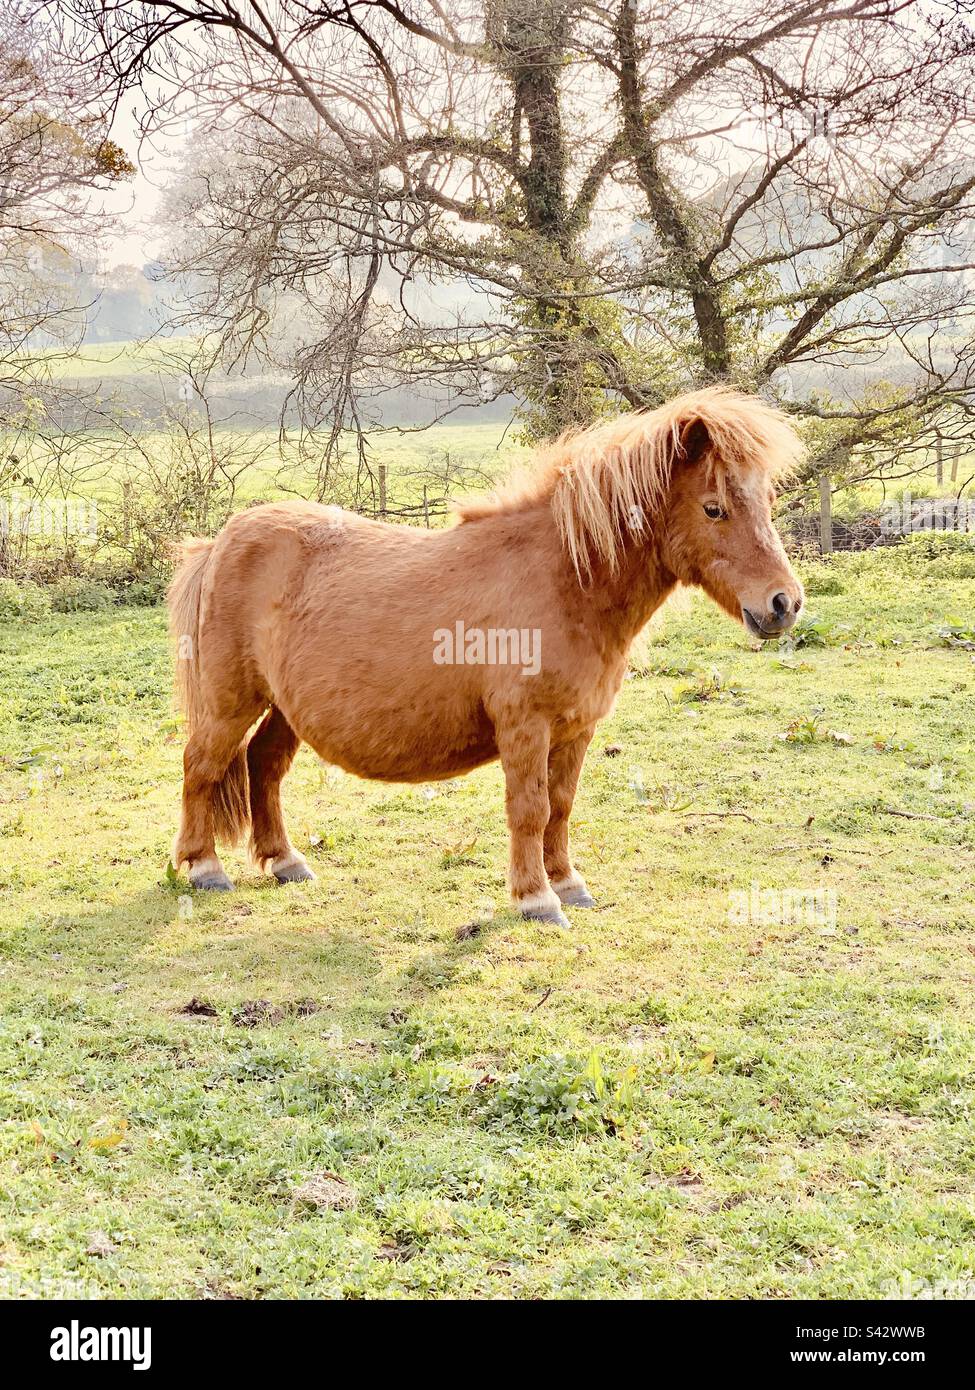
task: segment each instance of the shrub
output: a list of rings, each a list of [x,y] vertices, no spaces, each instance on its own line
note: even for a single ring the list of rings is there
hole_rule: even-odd
[[[5,578],[0,580],[0,618],[9,619],[16,618],[26,621],[37,621],[51,611],[51,597],[46,590],[32,581],[24,581],[18,585],[13,579]]]
[[[956,554],[975,557],[975,535],[960,531],[919,530],[905,536],[901,544],[905,552],[922,559],[933,560]]]
[[[65,576],[57,581],[51,588],[51,606],[54,611],[63,613],[104,611],[112,607],[117,599],[112,587],[102,581],[70,576]]]
[[[159,575],[146,578],[136,579],[118,589],[117,598],[118,603],[141,607],[152,607],[164,601],[167,586],[164,578]]]

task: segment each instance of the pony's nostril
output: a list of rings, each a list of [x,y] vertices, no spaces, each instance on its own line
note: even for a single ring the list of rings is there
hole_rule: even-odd
[[[802,598],[796,598],[793,608],[794,613],[798,614],[802,608],[803,600]]]
[[[778,592],[771,597],[770,605],[776,618],[781,619],[789,611],[790,603],[788,596],[783,592]]]

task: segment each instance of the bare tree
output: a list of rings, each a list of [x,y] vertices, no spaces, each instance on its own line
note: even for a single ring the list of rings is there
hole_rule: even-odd
[[[173,206],[185,237],[176,262],[194,289],[194,312],[216,330],[225,359],[260,357],[289,367],[306,417],[330,422],[333,449],[343,428],[368,426],[370,401],[392,382],[435,393],[443,408],[513,393],[531,438],[618,407],[650,405],[688,383],[725,379],[778,395],[803,422],[813,450],[809,473],[842,478],[891,466],[938,431],[967,431],[973,380],[973,38],[964,7],[897,0],[616,0],[603,4],[544,0],[357,0],[311,7],[297,0],[63,1],[108,91],[139,86],[147,103],[146,134],[191,119],[200,163]]]
[[[36,348],[72,344],[84,322],[72,297],[70,262],[84,245],[91,245],[98,232],[98,207],[91,204],[93,195],[135,171],[121,149],[107,138],[110,112],[89,100],[76,65],[64,51],[58,30],[16,5],[0,14],[0,385],[17,395],[41,363]]]
[[[84,246],[92,247],[99,233],[97,193],[135,171],[118,146],[106,138],[111,111],[92,102],[57,26],[16,3],[0,13],[0,492],[5,498],[11,486],[32,497],[51,480],[39,478],[31,446],[40,428],[50,427],[57,415],[57,399],[66,391],[56,380],[54,356],[75,350],[85,327],[83,306],[79,305],[72,260]],[[8,564],[12,542],[7,533],[0,533],[0,570]]]

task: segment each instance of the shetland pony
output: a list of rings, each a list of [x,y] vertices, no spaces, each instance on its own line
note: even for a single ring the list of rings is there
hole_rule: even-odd
[[[569,854],[568,822],[584,757],[597,722],[610,712],[625,675],[629,645],[677,584],[698,586],[758,638],[776,638],[793,625],[804,598],[771,520],[775,482],[800,459],[800,443],[784,416],[759,399],[713,387],[561,437],[543,450],[532,472],[496,495],[461,506],[458,525],[438,532],[386,524],[317,504],[294,502],[258,506],[235,515],[215,539],[188,541],[169,593],[179,692],[187,723],[182,818],[172,857],[196,889],[232,889],[215,851],[216,837],[235,844],[249,824],[252,859],[283,883],[315,877],[286,834],[279,787],[303,739],[326,761],[361,777],[404,783],[449,778],[499,757],[505,777],[512,900],[524,916],[566,925],[562,906],[589,907],[594,903]]]

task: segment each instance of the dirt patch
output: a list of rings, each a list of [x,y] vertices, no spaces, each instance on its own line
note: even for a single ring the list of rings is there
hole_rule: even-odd
[[[233,1010],[231,1017],[234,1026],[248,1028],[274,1025],[284,1018],[284,1010],[268,999],[257,999],[245,1001]]]
[[[106,1258],[118,1252],[120,1247],[113,1242],[103,1231],[97,1231],[92,1234],[85,1252],[88,1257]]]
[[[315,1014],[321,1011],[321,1005],[315,1000],[309,997],[307,998],[301,998],[288,1005],[288,1011],[298,1017],[307,1017]]]
[[[375,1259],[393,1262],[405,1262],[411,1259],[415,1253],[412,1247],[405,1247],[390,1243],[380,1245],[375,1254]]]
[[[199,1017],[218,1017],[218,1009],[208,1000],[195,996],[176,1011],[184,1015]]]
[[[353,1186],[336,1174],[327,1170],[311,1175],[295,1189],[294,1196],[296,1204],[313,1207],[317,1210],[352,1210],[357,1204],[357,1194]]]

